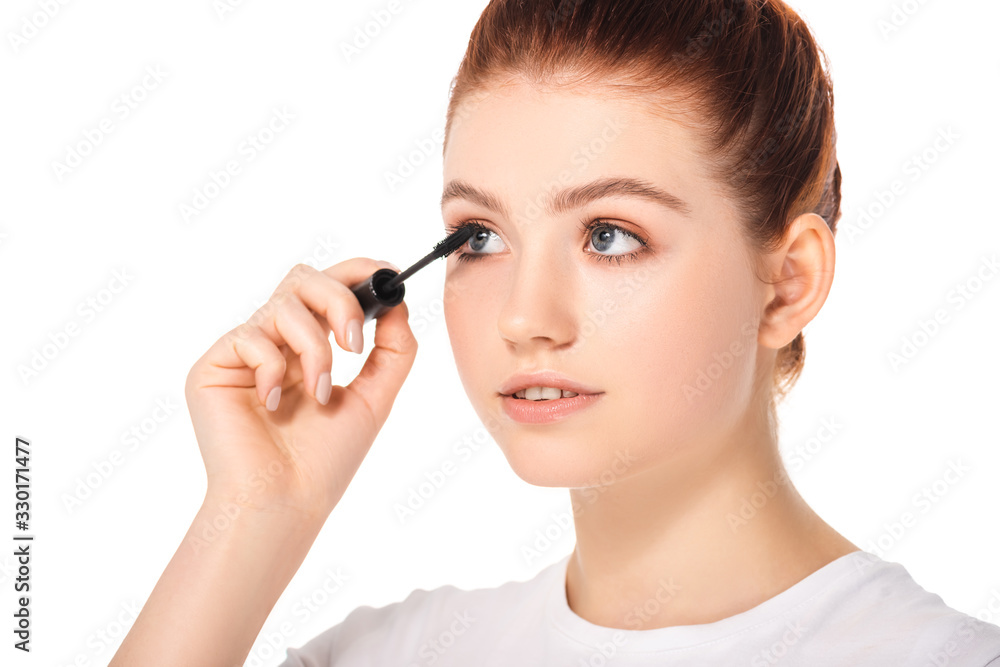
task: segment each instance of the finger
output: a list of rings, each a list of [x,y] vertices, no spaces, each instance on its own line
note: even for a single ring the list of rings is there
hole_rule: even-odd
[[[339,346],[346,351],[359,352],[363,349],[363,345],[361,329],[364,323],[364,313],[360,304],[348,285],[337,279],[317,270],[304,274],[296,289],[296,293],[309,310],[326,320]],[[351,321],[355,321],[353,336],[349,336]],[[358,347],[352,349],[352,343]]]
[[[332,354],[328,334],[310,311],[296,296],[292,296],[282,300],[274,312],[274,317],[264,321],[260,325],[263,332],[277,346],[287,344],[300,358],[304,385],[307,393],[315,398],[322,404],[326,404],[329,399],[331,385],[329,376],[332,360]]]
[[[247,366],[255,371],[254,377],[258,400],[270,411],[276,410],[280,398],[282,381],[286,368],[286,359],[277,346],[260,329],[256,328],[247,338],[234,338],[234,349]]]
[[[286,359],[274,342],[259,328],[243,323],[219,339],[197,363],[205,365],[204,384],[238,387],[255,386],[258,399],[262,405],[268,406],[268,398],[276,388],[276,394],[272,396],[270,409],[274,409],[280,396],[281,385],[286,369]]]
[[[398,272],[398,268],[393,266],[388,262],[362,257],[355,257],[323,269],[321,272],[334,279],[346,285],[351,286],[361,282],[381,268],[390,268]]]
[[[377,429],[381,428],[388,416],[398,392],[411,368],[417,351],[417,341],[408,325],[408,309],[404,301],[377,318],[374,336],[374,346],[358,375],[346,388],[361,396],[370,409]]]
[[[305,390],[322,404],[327,404],[332,389],[329,374],[333,362],[328,333],[333,330],[340,346],[347,350],[361,351],[363,344],[361,331],[364,318],[363,310],[349,287],[338,279],[305,264],[297,264],[289,272],[276,289],[270,300],[249,318],[278,346],[287,345],[300,357]],[[353,281],[358,275],[367,276],[382,267],[382,263],[363,257],[338,264],[336,274]],[[345,265],[355,267],[349,272]],[[353,336],[348,335],[353,328]]]
[[[292,268],[272,298],[278,297],[280,291],[288,291],[296,294],[309,309],[326,320],[339,346],[344,350],[353,351],[351,343],[355,342],[359,353],[363,348],[361,329],[364,323],[364,311],[350,287],[362,282],[381,268],[392,268],[389,263],[368,258],[351,258],[321,271],[304,264],[299,264]],[[355,321],[354,333],[358,341],[348,340],[349,322]]]

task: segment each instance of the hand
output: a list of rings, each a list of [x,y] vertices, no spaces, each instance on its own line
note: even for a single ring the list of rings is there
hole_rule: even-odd
[[[265,511],[291,510],[323,522],[339,501],[388,416],[396,396],[414,361],[418,344],[408,324],[408,312],[405,301],[377,318],[373,348],[358,376],[348,385],[331,387],[328,374],[334,357],[328,335],[333,331],[338,346],[349,351],[347,324],[352,320],[363,322],[363,310],[349,288],[385,266],[367,258],[353,258],[320,271],[303,264],[295,265],[267,301],[249,320],[224,335],[193,365],[186,379],[185,395],[208,477],[207,497]],[[281,393],[274,412],[266,408],[269,396],[273,405],[277,386]],[[361,347],[359,328],[356,344]]]

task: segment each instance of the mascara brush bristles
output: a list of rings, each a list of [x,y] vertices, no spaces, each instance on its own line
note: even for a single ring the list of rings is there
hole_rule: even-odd
[[[396,275],[383,286],[386,291],[391,290],[422,268],[434,260],[449,255],[463,245],[476,231],[473,226],[464,226],[434,246],[434,250],[404,271]]]
[[[440,257],[445,257],[463,245],[475,232],[475,228],[471,226],[466,226],[458,230],[434,246],[434,250],[431,254]]]

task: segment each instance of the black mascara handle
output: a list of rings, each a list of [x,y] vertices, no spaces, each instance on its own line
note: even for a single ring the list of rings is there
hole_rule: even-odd
[[[378,317],[403,301],[405,293],[405,285],[401,283],[390,289],[384,286],[399,273],[386,267],[375,272],[367,279],[351,287],[365,314],[364,323]]]

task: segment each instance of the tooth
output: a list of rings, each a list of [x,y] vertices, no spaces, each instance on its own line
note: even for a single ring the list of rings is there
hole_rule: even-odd
[[[537,387],[529,387],[515,393],[515,396],[529,400],[553,400],[564,397],[570,397],[578,395],[572,392],[561,390],[557,388],[535,386]]]

